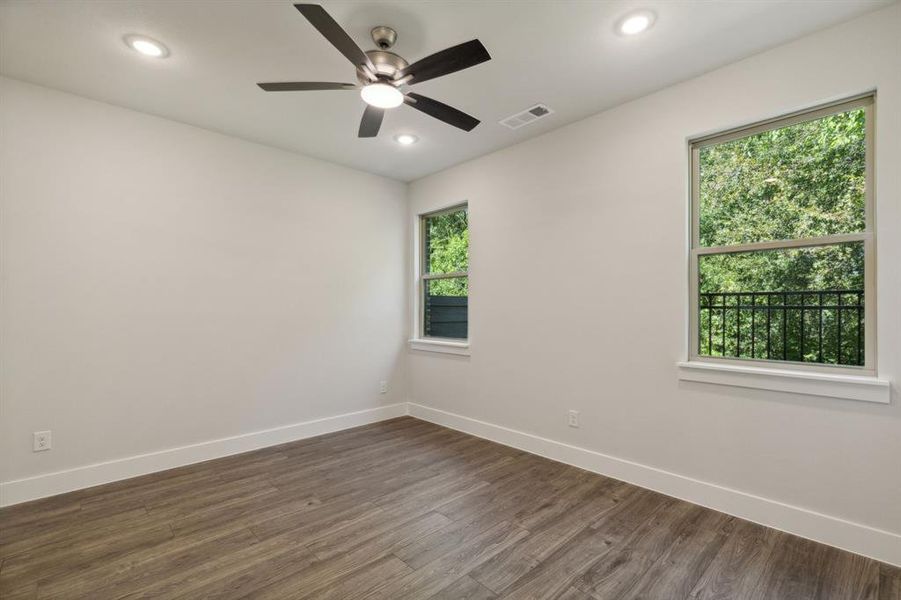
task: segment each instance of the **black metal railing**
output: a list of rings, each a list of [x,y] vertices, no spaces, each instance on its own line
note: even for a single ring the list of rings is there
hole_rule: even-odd
[[[831,290],[812,291],[699,293],[698,345],[699,355],[794,361],[844,365],[865,365],[865,311],[863,290]]]

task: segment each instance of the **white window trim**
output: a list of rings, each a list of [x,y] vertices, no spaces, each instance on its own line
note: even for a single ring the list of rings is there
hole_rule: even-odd
[[[466,356],[470,355],[471,330],[468,328],[466,339],[427,337],[423,335],[423,305],[422,301],[423,285],[425,280],[439,278],[469,276],[469,271],[445,274],[429,277],[424,277],[423,269],[424,259],[424,217],[455,211],[464,208],[469,209],[467,200],[423,211],[414,216],[413,231],[413,272],[414,276],[413,295],[413,317],[412,330],[415,336],[407,341],[411,350]]]
[[[890,403],[890,382],[876,377],[876,322],[874,162],[875,130],[875,93],[863,95],[728,131],[688,140],[689,160],[689,311],[687,339],[687,360],[676,363],[680,380],[882,403]],[[854,108],[865,108],[867,144],[866,227],[864,232],[804,239],[771,241],[723,247],[701,247],[697,220],[699,213],[699,182],[696,176],[700,147],[713,143],[722,143],[771,129],[815,119]],[[811,247],[851,241],[863,241],[865,256],[865,365],[859,367],[707,356],[699,354],[698,327],[698,257],[702,255],[791,247]]]
[[[449,339],[429,338],[415,338],[408,341],[412,350],[433,352],[466,356],[470,356],[470,347],[468,342],[463,342],[453,341]]]
[[[886,404],[890,403],[890,381],[871,376],[839,374],[803,370],[781,369],[736,364],[732,361],[717,362],[685,361],[677,363],[679,380],[737,387],[749,388]]]

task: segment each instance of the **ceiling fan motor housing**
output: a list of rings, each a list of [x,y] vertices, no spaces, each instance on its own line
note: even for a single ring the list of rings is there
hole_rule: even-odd
[[[370,59],[376,69],[376,75],[383,79],[393,79],[396,73],[408,66],[407,61],[400,56],[390,51],[378,50],[370,50],[365,53]],[[365,84],[370,82],[365,72],[358,68],[357,73],[358,80],[362,83]]]

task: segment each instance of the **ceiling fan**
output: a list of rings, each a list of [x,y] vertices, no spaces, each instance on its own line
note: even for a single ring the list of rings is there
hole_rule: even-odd
[[[259,87],[268,92],[274,91],[359,90],[366,105],[357,137],[377,137],[386,110],[406,104],[430,116],[469,132],[480,123],[478,119],[436,100],[411,92],[405,92],[403,87],[416,84],[477,65],[491,58],[482,43],[476,39],[443,50],[410,64],[398,54],[389,51],[398,36],[391,27],[379,26],[372,29],[371,36],[378,49],[364,52],[321,6],[313,4],[295,4],[295,8],[339,51],[355,65],[358,83],[306,82],[288,82],[258,83]]]

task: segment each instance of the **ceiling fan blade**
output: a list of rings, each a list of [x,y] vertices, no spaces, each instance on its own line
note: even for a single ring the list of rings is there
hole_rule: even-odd
[[[411,85],[459,71],[492,59],[488,52],[479,40],[475,39],[441,51],[424,58],[407,67],[398,73],[397,79],[410,75],[412,76]]]
[[[369,105],[367,105],[362,118],[359,129],[358,136],[362,138],[376,137],[380,129],[385,112],[385,110]]]
[[[294,4],[295,8],[338,50],[357,67],[364,65],[374,73],[375,68],[369,58],[338,23],[320,6],[315,4]]]
[[[271,92],[286,91],[306,91],[329,90],[350,90],[357,89],[358,86],[354,84],[326,82],[273,82],[271,83],[258,83],[257,85],[265,91]]]
[[[446,123],[469,132],[481,122],[479,120],[450,106],[430,98],[413,93],[408,93],[405,97],[405,102],[412,107]]]

